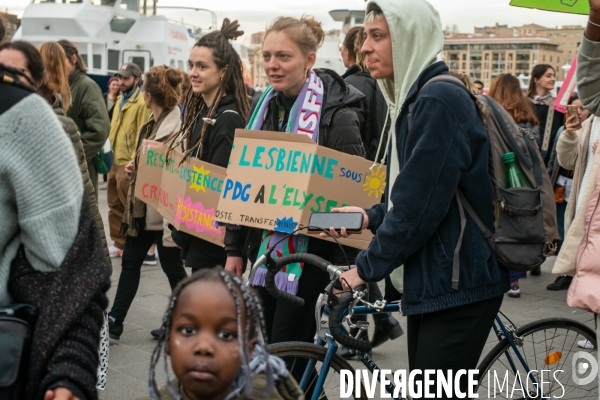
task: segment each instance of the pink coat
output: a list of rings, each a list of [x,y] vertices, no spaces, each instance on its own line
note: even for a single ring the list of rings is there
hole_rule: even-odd
[[[600,172],[596,178],[595,186],[591,197],[585,211],[585,233],[580,244],[576,260],[576,274],[569,288],[567,300],[569,306],[574,307],[581,308],[595,313],[600,314]]]

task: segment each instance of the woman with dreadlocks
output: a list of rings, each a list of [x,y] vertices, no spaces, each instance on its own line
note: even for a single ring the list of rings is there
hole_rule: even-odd
[[[224,19],[221,30],[212,32],[202,37],[192,49],[189,59],[189,74],[192,86],[187,95],[183,111],[184,118],[181,130],[181,139],[172,143],[172,148],[183,145],[185,156],[195,157],[203,161],[223,167],[227,167],[233,143],[235,130],[244,126],[249,113],[249,98],[243,80],[243,73],[241,60],[229,41],[235,39],[244,33],[239,30],[239,22]],[[186,267],[190,267],[194,272],[202,268],[211,268],[218,265],[225,265],[226,259],[225,250],[219,246],[174,229],[172,233],[173,240],[183,249]],[[228,254],[241,262],[241,251],[236,248]]]
[[[164,218],[154,209],[135,197],[136,179],[141,153],[142,141],[146,139],[165,142],[180,130],[181,125],[179,104],[180,100],[180,86],[183,81],[182,71],[164,66],[154,66],[145,75],[143,89],[143,97],[145,104],[152,112],[148,121],[140,128],[134,161],[125,166],[125,171],[131,174],[131,183],[129,188],[127,204],[123,218],[122,229],[126,234],[125,246],[122,257],[122,269],[114,302],[109,315],[109,336],[118,341],[123,331],[123,323],[139,286],[141,268],[148,251],[153,244],[157,244],[160,264],[168,279],[172,290],[182,280],[187,277],[181,257],[181,253],[171,239],[169,230],[165,229]],[[158,337],[159,331],[153,329],[152,335]]]
[[[202,399],[249,400],[254,399],[301,400],[305,397],[296,382],[287,371],[282,359],[269,355],[261,338],[265,337],[264,322],[260,302],[254,292],[242,283],[241,279],[217,268],[200,270],[179,284],[171,296],[170,304],[163,319],[163,325],[157,346],[153,352],[149,377],[150,396],[138,400],[177,399]],[[155,378],[155,371],[161,361],[161,355],[164,360],[167,385],[159,391]],[[168,356],[176,379],[170,382],[167,370]]]

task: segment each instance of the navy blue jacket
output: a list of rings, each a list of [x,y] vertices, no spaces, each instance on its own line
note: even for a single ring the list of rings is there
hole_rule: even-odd
[[[489,141],[473,101],[464,90],[449,82],[436,82],[427,86],[417,98],[417,93],[429,79],[449,72],[445,62],[438,62],[424,70],[410,90],[396,123],[395,131],[399,161],[401,171],[391,189],[391,200],[394,206],[388,211],[387,201],[368,210],[369,227],[376,235],[367,250],[360,253],[356,261],[359,276],[366,281],[379,281],[404,263],[404,293],[402,299],[402,310],[405,315],[428,313],[499,297],[509,289],[508,272],[499,265],[489,245],[472,219],[466,214],[467,222],[460,254],[460,274],[458,291],[452,288],[453,255],[460,235],[460,216],[455,197],[456,189],[460,188],[489,229],[493,231],[493,189],[488,170]],[[410,132],[407,121],[408,105],[414,102]]]

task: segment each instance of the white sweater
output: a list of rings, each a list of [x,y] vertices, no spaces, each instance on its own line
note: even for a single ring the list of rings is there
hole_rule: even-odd
[[[83,191],[81,176],[72,146],[52,110],[42,97],[31,94],[0,115],[0,306],[11,303],[7,285],[11,264],[20,246],[24,246],[27,259],[37,271],[50,272],[58,270],[77,234]]]

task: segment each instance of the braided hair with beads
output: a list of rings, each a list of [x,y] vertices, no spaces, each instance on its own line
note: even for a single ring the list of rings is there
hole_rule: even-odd
[[[260,362],[266,368],[265,372],[267,383],[264,394],[265,398],[274,388],[274,376],[264,341],[266,341],[266,334],[263,310],[259,298],[251,289],[244,285],[241,279],[219,268],[201,269],[179,283],[172,293],[161,327],[161,333],[156,347],[152,355],[149,376],[149,385],[150,399],[155,400],[160,399],[160,393],[156,381],[155,372],[162,356],[164,363],[164,372],[168,390],[175,399],[181,399],[176,390],[171,384],[168,369],[168,358],[166,350],[174,312],[177,306],[178,299],[185,288],[192,283],[199,281],[223,282],[230,291],[235,303],[237,318],[239,350],[240,348],[241,369],[234,383],[232,392],[226,400],[235,398],[244,392],[246,396],[250,396],[252,391],[251,382],[253,376],[250,361],[258,358]],[[259,343],[255,346],[254,354],[250,354],[250,343],[255,338]],[[245,319],[246,323],[244,328],[241,322]]]
[[[240,25],[237,20],[233,21],[225,18],[220,30],[211,32],[198,40],[194,47],[206,47],[212,50],[212,56],[217,68],[221,69],[227,67],[226,71],[217,90],[214,103],[208,108],[206,120],[213,119],[219,107],[221,100],[225,94],[233,94],[240,115],[245,121],[248,117],[250,106],[249,96],[243,78],[243,66],[240,58],[230,42],[245,33],[239,30]],[[207,106],[201,93],[194,93],[191,86],[185,95],[182,126],[179,132],[172,136],[166,158],[168,159],[172,150],[182,145],[184,149],[184,156],[181,163],[191,154],[199,148],[198,154],[203,154],[206,138],[206,134],[209,124],[205,123],[202,128],[199,142],[190,146],[190,137],[198,118],[198,114]]]

